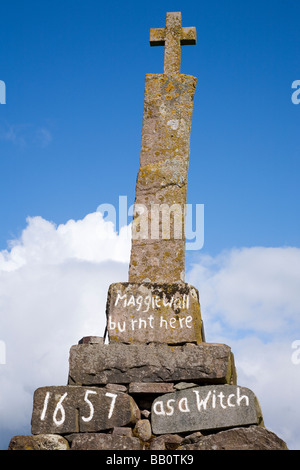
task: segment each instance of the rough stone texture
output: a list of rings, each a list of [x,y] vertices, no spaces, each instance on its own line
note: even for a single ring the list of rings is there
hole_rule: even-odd
[[[196,384],[185,382],[179,382],[179,383],[174,385],[174,388],[177,390],[183,390],[189,388],[191,388],[197,386]]]
[[[112,428],[118,426],[134,425],[136,421],[140,418],[140,413],[138,408],[132,397],[124,393],[120,393],[116,392],[112,393],[104,389],[92,387],[62,386],[44,387],[35,390],[34,397],[32,419],[32,434],[37,434],[52,433],[63,434],[81,432],[94,432]]]
[[[143,447],[138,438],[111,434],[97,433],[86,433],[82,434],[79,434],[75,436],[72,442],[71,450],[142,450]]]
[[[162,283],[172,283],[184,280],[185,262],[185,219],[187,180],[190,146],[190,135],[193,106],[193,99],[197,80],[193,76],[178,74],[147,74],[145,80],[145,92],[142,137],[141,144],[140,168],[137,176],[135,205],[132,229],[132,246],[129,273],[129,282],[140,283],[144,281]]]
[[[157,397],[152,404],[151,417],[151,423],[154,434],[180,433],[190,431],[214,430],[240,426],[247,426],[253,424],[258,424],[262,422],[262,416],[259,404],[257,399],[252,391],[246,388],[232,385],[213,385],[192,388],[183,390]]]
[[[272,432],[263,427],[257,426],[251,426],[249,427],[243,427],[227,430],[201,437],[194,443],[185,444],[181,445],[179,449],[184,451],[191,450],[288,450],[286,443]]]
[[[209,343],[192,344],[188,343],[182,346],[170,346],[163,344],[124,344],[113,343],[109,344],[84,344],[72,346],[70,350],[69,365],[69,385],[98,385],[110,383],[128,384],[132,382],[163,382],[192,381],[196,383],[225,383],[232,384],[236,383],[236,375],[233,357],[229,346],[223,344]]]
[[[182,445],[190,444],[198,442],[199,440],[203,435],[200,431],[197,431],[184,437],[183,442],[182,440]]]
[[[106,312],[108,337],[110,342],[137,343],[135,342],[145,343],[154,342],[172,344],[181,344],[187,342],[193,342],[198,343],[202,342],[202,326],[199,299],[199,295],[197,289],[185,283],[168,284],[136,283],[115,283],[110,286],[108,293]]]
[[[105,387],[105,388],[107,391],[116,392],[122,392],[126,393],[127,391],[127,387],[121,384],[116,384],[108,383]]]
[[[130,437],[133,437],[133,433],[132,428],[128,427],[114,427],[112,433],[114,435],[118,435]]]
[[[150,394],[160,395],[166,393],[170,393],[174,391],[175,391],[173,383],[164,383],[166,382],[156,383],[144,383],[134,382],[129,384],[129,394],[149,395]]]
[[[180,445],[183,441],[183,439],[181,436],[174,434],[166,434],[155,438],[151,441],[150,445],[149,450],[176,450]]]
[[[79,340],[78,344],[97,344],[105,342],[103,337],[95,336],[86,336],[88,337],[84,337],[80,340]]]
[[[62,450],[69,450],[69,445],[68,441],[61,436],[57,435],[47,434],[36,435],[36,436],[29,435],[21,436],[23,435],[15,436],[11,439],[9,445],[8,450]]]
[[[133,435],[139,438],[141,441],[146,442],[150,440],[152,436],[152,431],[150,421],[147,419],[140,419],[142,420],[138,420],[133,430]]]

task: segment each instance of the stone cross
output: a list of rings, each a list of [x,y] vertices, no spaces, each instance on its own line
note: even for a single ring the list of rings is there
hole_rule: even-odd
[[[151,44],[165,44],[165,61],[163,74],[146,74],[143,122],[141,145],[140,166],[137,178],[133,222],[131,255],[129,271],[129,282],[139,283],[144,282],[165,283],[184,282],[185,260],[185,223],[187,180],[190,146],[190,135],[194,96],[197,79],[190,75],[180,74],[180,44],[195,44],[195,28],[181,28],[181,13],[167,13],[166,25],[165,29],[152,29],[150,35]]]
[[[197,79],[193,76],[180,73],[180,44],[194,44],[196,40],[195,28],[181,28],[181,13],[167,13],[166,25],[165,29],[151,29],[150,40],[152,45],[165,45],[164,74],[146,74],[142,136],[141,142],[140,166],[137,178],[132,228],[132,243],[128,283],[115,283],[110,286],[107,301],[107,330],[110,342],[138,343],[165,343],[169,344],[200,343],[204,338],[198,291],[185,282],[185,227],[187,180],[190,146],[190,135],[194,96]]]
[[[150,29],[150,46],[165,46],[164,59],[164,74],[180,73],[181,53],[181,45],[192,45],[196,44],[196,31],[195,27],[182,27],[182,20],[180,12],[172,12],[166,14],[166,24],[165,28]]]

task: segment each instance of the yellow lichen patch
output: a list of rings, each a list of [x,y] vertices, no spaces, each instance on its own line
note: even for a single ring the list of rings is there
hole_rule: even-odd
[[[169,83],[166,88],[166,91],[169,93],[173,91],[175,87],[174,86],[172,82],[169,82]]]

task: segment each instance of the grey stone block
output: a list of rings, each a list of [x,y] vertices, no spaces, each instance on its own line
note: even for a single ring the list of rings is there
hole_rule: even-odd
[[[241,426],[246,426],[262,422],[262,416],[258,400],[252,391],[246,388],[232,385],[214,385],[191,388],[163,395],[155,399],[152,405],[151,416],[152,429],[154,434],[178,433],[192,431],[213,430]]]
[[[85,433],[83,434],[79,434],[75,436],[72,442],[71,450],[142,450],[143,447],[138,438],[118,435],[114,434],[94,433]]]
[[[249,426],[251,427],[236,428],[223,431],[205,436],[200,436],[196,442],[187,444],[183,441],[180,450],[184,451],[203,450],[288,450],[286,443],[275,434],[264,427],[258,426]]]
[[[71,346],[69,360],[69,375],[68,384],[73,385],[104,385],[108,383],[128,384],[132,382],[173,382],[192,381],[196,383],[236,383],[236,376],[234,362],[230,347],[224,344],[208,343],[193,344],[189,343],[182,346],[171,346],[164,344],[124,344],[113,343],[109,344],[83,344]]]
[[[20,451],[29,450],[69,450],[69,445],[68,441],[61,436],[52,434],[43,434],[34,436],[30,435],[18,435],[13,437],[10,441],[9,445],[8,450],[22,450]]]
[[[32,419],[31,423],[32,427],[32,434],[42,434],[46,433],[65,434],[80,432],[95,432],[121,426],[134,425],[136,421],[140,418],[140,412],[133,398],[125,393],[115,392],[111,392],[103,388],[92,387],[66,386],[53,386],[51,387],[43,387],[36,390],[34,396]]]

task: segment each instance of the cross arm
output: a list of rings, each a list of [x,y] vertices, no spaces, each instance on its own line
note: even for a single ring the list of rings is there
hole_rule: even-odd
[[[150,30],[150,45],[153,46],[163,46],[165,41],[165,28],[153,28],[151,29]]]
[[[182,28],[181,39],[181,45],[195,45],[196,43],[196,28],[194,27],[184,27]]]
[[[180,41],[181,45],[195,45],[196,43],[196,28],[194,27],[183,27],[181,31],[181,36]],[[150,45],[153,46],[163,46],[165,42],[165,28],[153,28],[151,29],[150,30]]]
[[[169,74],[180,73],[181,51],[181,45],[192,45],[196,44],[196,27],[182,27],[182,20],[180,12],[168,12],[166,18],[166,24],[165,28],[150,28],[150,46],[164,46],[164,74]]]

